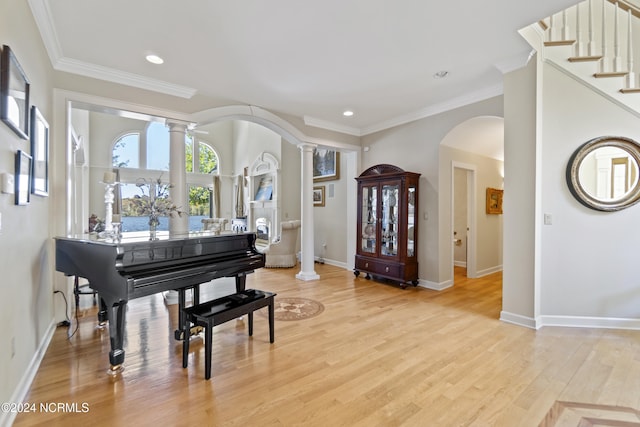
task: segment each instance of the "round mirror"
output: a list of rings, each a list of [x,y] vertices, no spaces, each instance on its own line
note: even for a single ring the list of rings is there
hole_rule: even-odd
[[[566,177],[569,188],[574,197],[581,203],[590,208],[602,211],[616,211],[630,206],[640,201],[640,145],[629,138],[608,136],[596,138],[585,143],[574,152],[568,163]]]

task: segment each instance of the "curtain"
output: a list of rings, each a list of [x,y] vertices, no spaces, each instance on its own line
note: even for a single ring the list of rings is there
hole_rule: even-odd
[[[243,179],[243,175],[238,175],[236,181],[236,199],[235,214],[236,218],[244,217],[244,193],[243,189],[244,185]]]
[[[122,198],[120,185],[114,185],[114,202],[112,208],[113,214],[121,214]],[[112,170],[115,174],[115,182],[120,184],[120,178],[119,169],[117,168]]]
[[[220,218],[220,177],[214,174],[213,179],[211,194],[211,218]]]

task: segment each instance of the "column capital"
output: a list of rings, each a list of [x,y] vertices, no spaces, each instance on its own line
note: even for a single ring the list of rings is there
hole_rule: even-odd
[[[167,119],[165,123],[168,128],[169,128],[169,132],[179,132],[186,133],[186,131],[188,127],[191,123],[179,120],[169,119]]]
[[[297,146],[302,152],[309,151],[313,151],[317,146],[317,144],[307,143],[309,142],[304,142],[297,145]]]

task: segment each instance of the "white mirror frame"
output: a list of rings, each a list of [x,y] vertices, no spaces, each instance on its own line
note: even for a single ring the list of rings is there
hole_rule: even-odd
[[[581,146],[574,152],[569,160],[566,171],[566,178],[569,189],[571,193],[580,203],[589,208],[600,211],[617,211],[632,206],[640,201],[640,180],[622,197],[614,200],[608,201],[597,198],[588,193],[580,182],[579,177],[579,173],[580,167],[584,159],[591,153],[599,148],[606,147],[613,147],[621,149],[628,153],[640,170],[640,145],[632,139],[624,137],[605,136],[592,139]]]

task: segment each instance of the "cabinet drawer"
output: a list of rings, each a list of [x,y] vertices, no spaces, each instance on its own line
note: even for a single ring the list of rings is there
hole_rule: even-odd
[[[401,277],[401,266],[397,264],[393,264],[371,259],[357,257],[356,262],[356,269],[358,269],[375,274],[392,277]]]

